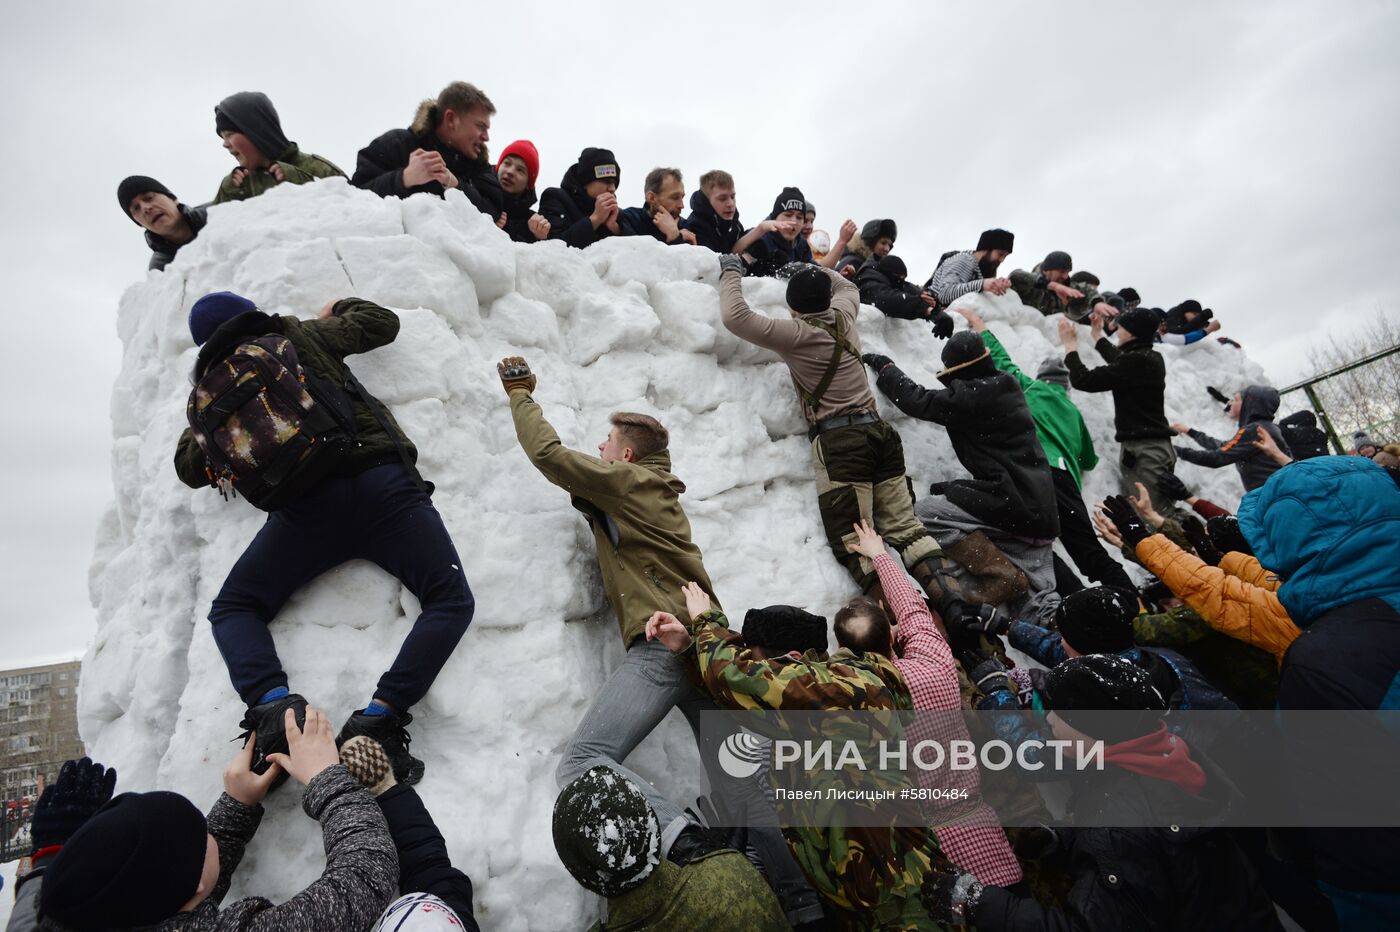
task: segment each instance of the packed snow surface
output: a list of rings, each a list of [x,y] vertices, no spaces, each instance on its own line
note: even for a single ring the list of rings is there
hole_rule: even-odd
[[[213,208],[209,225],[164,273],[153,273],[124,293],[116,320],[125,355],[112,398],[114,501],[101,523],[90,581],[100,629],[85,659],[79,710],[83,737],[93,757],[119,769],[119,790],[175,789],[207,808],[216,798],[243,711],[211,636],[205,614],[227,572],[265,518],[256,508],[180,484],[171,465],[196,355],[185,320],[192,302],[207,292],[232,289],[271,312],[312,318],[328,300],[354,295],[394,308],[403,322],[397,342],[351,361],[362,381],[388,404],[413,440],[478,602],[474,623],[415,715],[412,749],[428,766],[420,791],[447,839],[454,862],[473,878],[482,926],[502,932],[580,927],[596,914],[598,902],[569,879],[554,853],[550,828],[556,762],[585,706],[623,655],[617,626],[604,599],[591,536],[565,494],[539,477],[519,449],[494,365],[504,355],[523,354],[539,375],[537,399],[567,445],[591,452],[607,434],[609,412],[626,408],[654,414],[670,429],[674,471],[689,487],[683,500],[718,595],[737,623],[749,607],[789,601],[828,616],[855,588],[826,547],[819,520],[804,424],[786,371],[772,354],[739,341],[720,324],[716,256],[700,247],[668,247],[648,238],[609,239],[582,252],[556,242],[516,245],[460,195],[385,200],[332,179]],[[365,703],[419,611],[414,597],[374,564],[352,563],[331,571],[296,594],[272,625],[291,686],[340,720]],[[321,832],[299,809],[299,790],[291,784],[275,794],[229,894],[288,899],[322,870]],[[1224,437],[1233,429],[1203,390],[1211,384],[1229,393],[1264,376],[1240,351],[1210,340],[1189,348],[1162,347],[1169,366],[1168,415]],[[704,788],[698,758],[685,721],[673,714],[633,755],[629,764],[680,800],[691,801]],[[1054,325],[1012,295],[968,296],[1023,370],[1060,351]],[[858,321],[865,350],[885,352],[924,384],[934,384],[942,345],[925,325],[890,319],[867,307]],[[941,427],[904,418],[881,398],[881,412],[899,425],[916,491],[962,472]],[[1076,393],[1103,462],[1087,478],[1087,499],[1117,490],[1111,397]],[[1182,464],[1185,481],[1230,508],[1241,488],[1234,469],[1209,471]],[[744,292],[762,314],[785,316],[784,282],[750,278]],[[1085,329],[1081,345],[1088,363],[1099,364]]]

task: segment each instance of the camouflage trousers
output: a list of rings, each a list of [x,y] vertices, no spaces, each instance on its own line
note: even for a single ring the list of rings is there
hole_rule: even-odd
[[[818,503],[827,540],[836,559],[844,566],[864,591],[875,579],[874,565],[868,558],[850,552],[846,545],[856,541],[853,525],[866,517],[909,568],[941,551],[915,514],[912,487],[906,475],[902,442],[896,429],[885,421],[840,427],[818,435],[810,445],[816,474]]]

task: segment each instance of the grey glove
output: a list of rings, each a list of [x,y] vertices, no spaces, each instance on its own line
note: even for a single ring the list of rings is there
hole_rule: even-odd
[[[718,261],[721,275],[731,271],[739,273],[741,275],[745,274],[747,268],[745,262],[740,256],[730,253],[719,255]]]

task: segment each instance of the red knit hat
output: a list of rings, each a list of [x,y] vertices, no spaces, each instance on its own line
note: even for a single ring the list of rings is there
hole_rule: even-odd
[[[496,167],[498,173],[501,164],[506,157],[513,155],[519,158],[525,163],[528,179],[528,185],[533,189],[539,174],[539,156],[535,146],[530,140],[517,140],[508,145],[500,154]]]

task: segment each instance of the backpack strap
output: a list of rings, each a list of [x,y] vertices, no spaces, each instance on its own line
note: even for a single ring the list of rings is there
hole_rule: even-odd
[[[823,321],[806,317],[798,318],[803,322],[830,335],[833,339],[833,352],[827,367],[816,387],[810,393],[794,377],[793,382],[799,393],[815,415],[821,401],[831,384],[839,368],[842,353],[848,353],[860,363],[860,355],[846,338],[843,331],[842,317],[838,314],[834,326]]]
[[[385,431],[399,454],[403,464],[417,487],[427,495],[431,496],[432,488],[423,478],[409,457],[405,446],[401,441],[388,412],[381,401],[366,389],[353,373],[350,368],[342,363],[345,389],[362,400]]]

